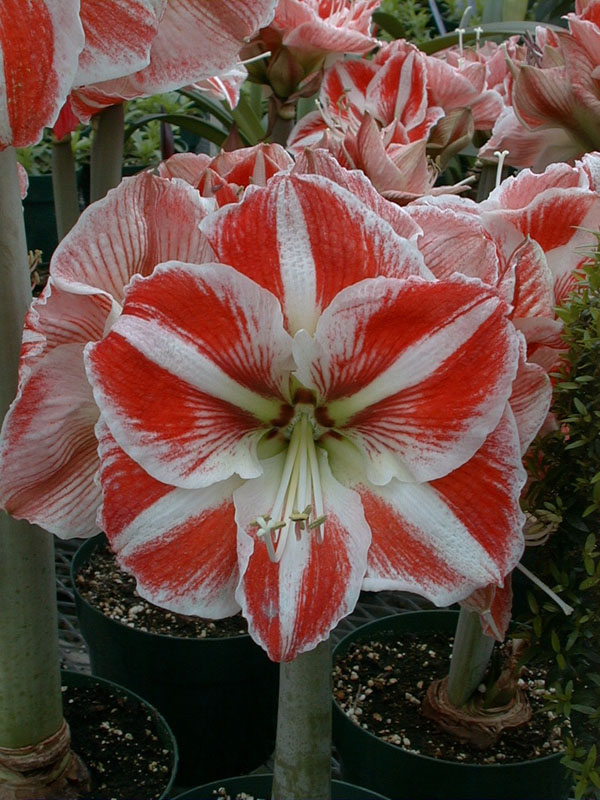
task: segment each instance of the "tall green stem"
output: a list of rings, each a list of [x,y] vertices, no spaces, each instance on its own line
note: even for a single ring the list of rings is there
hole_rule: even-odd
[[[54,203],[56,216],[58,240],[62,240],[78,219],[79,213],[78,191],[74,157],[71,145],[71,134],[59,141],[54,141],[52,147],[52,179]]]
[[[124,140],[124,112],[123,103],[105,109],[94,117],[93,123],[94,127],[91,155],[91,177],[90,198],[92,202],[105,196],[108,191],[118,185],[121,181]]]
[[[74,788],[66,777],[75,763],[69,749],[68,731],[63,721],[60,684],[54,568],[53,539],[48,534],[0,511],[0,798],[11,800],[18,797],[72,797]],[[23,321],[31,298],[31,291],[23,217],[14,148],[0,150],[0,256],[0,317],[2,328],[0,338],[0,419],[3,419],[16,390]]]
[[[462,706],[470,697],[482,681],[494,646],[494,640],[482,632],[479,614],[461,608],[454,641],[447,690],[448,699],[455,706]]]
[[[331,789],[331,651],[330,642],[321,642],[314,650],[302,654],[292,661],[281,664],[277,732],[272,799],[277,800],[329,800]]]
[[[61,727],[63,721],[58,651],[53,539],[49,534],[24,522],[11,519],[6,513],[0,512],[0,644],[0,748],[21,748],[47,739]]]

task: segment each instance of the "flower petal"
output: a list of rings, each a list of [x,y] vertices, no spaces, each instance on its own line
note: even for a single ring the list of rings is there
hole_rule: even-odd
[[[86,351],[87,371],[104,418],[119,445],[157,480],[190,489],[207,486],[237,473],[243,477],[256,477],[261,469],[255,453],[257,441],[279,415],[285,400],[292,361],[289,336],[283,329],[280,307],[274,297],[228,266],[205,264],[200,267],[171,262],[159,266],[150,278],[136,278],[129,287],[124,310],[106,338]]]
[[[406,208],[409,214],[421,228],[423,232],[417,243],[427,266],[438,279],[449,278],[455,271],[465,275],[480,278],[483,282],[493,286],[497,284],[499,272],[499,259],[496,245],[478,217],[460,210],[440,205],[411,204]]]
[[[393,479],[425,481],[441,477],[470,459],[498,423],[508,399],[518,363],[518,339],[513,327],[506,318],[507,307],[494,291],[480,283],[457,275],[452,281],[427,282],[419,278],[367,280],[340,293],[321,317],[313,340],[301,331],[293,342],[299,380],[306,386],[314,387],[326,404],[326,419],[319,420],[352,439],[368,461],[367,474],[371,482],[382,485]]]
[[[96,427],[101,461],[100,475],[104,501],[99,518],[121,567],[135,576],[139,595],[159,606],[178,613],[221,619],[236,613],[240,608],[233,597],[238,580],[236,548],[236,529],[232,496],[240,481],[234,478],[202,490],[188,490],[165,485],[153,479],[118,446],[102,419]]]
[[[78,57],[84,45],[84,35],[79,16],[79,0],[30,0],[26,4],[19,0],[3,0],[0,21],[0,63],[3,71],[0,80],[0,149],[10,146],[23,147],[35,144],[41,137],[44,127],[53,125],[68,94],[77,68]]]
[[[366,591],[393,590],[413,591],[440,605],[448,605],[465,597],[475,589],[490,583],[502,584],[504,576],[517,564],[523,549],[523,517],[519,505],[519,496],[526,477],[521,462],[518,436],[511,412],[508,408],[499,424],[472,459],[445,477],[427,484],[412,484],[393,481],[385,486],[374,486],[356,471],[356,463],[338,443],[328,444],[332,469],[335,476],[360,494],[372,535],[368,567],[363,586]]]
[[[99,532],[95,520],[101,496],[94,479],[98,464],[94,426],[99,414],[83,369],[82,344],[66,344],[55,348],[39,362],[27,380],[23,382],[4,420],[0,442],[0,500],[3,508],[14,517],[26,519],[63,538],[91,536]]]
[[[400,277],[423,272],[422,258],[413,244],[399,237],[388,224],[347,191],[325,178],[315,175],[284,175],[273,177],[266,187],[247,191],[243,204],[227,206],[204,220],[201,227],[220,261],[231,265],[273,293],[281,302],[287,329],[292,333],[302,328],[314,331],[319,314],[342,288],[365,278],[382,274]]]
[[[110,4],[103,0],[84,0],[81,5],[81,19],[85,34],[85,46],[80,56],[77,73],[74,80],[74,85],[79,86],[120,77],[138,71],[150,62],[150,47],[157,33],[158,25],[166,6],[166,0],[113,0]]]
[[[55,251],[51,265],[52,280],[62,288],[81,294],[106,293],[121,305],[124,288],[134,274],[149,275],[158,263],[173,259],[200,264],[209,257],[210,251],[204,238],[198,230],[199,223],[214,205],[213,201],[204,199],[190,186],[182,180],[166,180],[145,172],[132,178],[123,180],[120,185],[83,212],[77,224],[63,240]]]
[[[483,633],[501,642],[503,642],[512,617],[512,606],[513,596],[511,575],[506,577],[503,588],[492,584],[477,590],[460,603],[468,609],[479,613]]]
[[[300,539],[289,538],[280,563],[274,563],[269,558],[266,546],[257,537],[251,522],[274,500],[283,464],[283,454],[263,462],[264,471],[261,477],[248,482],[234,493],[238,531],[238,551],[241,579],[236,596],[248,621],[250,634],[267,652],[273,661],[289,661],[300,653],[312,649],[327,636],[336,623],[352,611],[357,601],[366,564],[370,535],[358,494],[340,485],[331,474],[325,454],[318,451],[320,475],[327,518],[324,524],[324,541],[318,542],[311,531],[303,530]]]

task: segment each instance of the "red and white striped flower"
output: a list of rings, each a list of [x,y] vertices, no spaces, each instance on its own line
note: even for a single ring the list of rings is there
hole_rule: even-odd
[[[261,188],[248,189],[242,201],[208,216],[201,224],[216,259],[200,265],[174,261],[159,265],[149,278],[135,277],[128,287],[122,313],[106,338],[86,348],[87,370],[102,417],[98,429],[104,502],[100,518],[122,565],[137,577],[139,591],[154,602],[184,613],[221,618],[241,607],[253,636],[275,660],[287,660],[315,646],[355,604],[360,589],[409,589],[446,605],[489,583],[499,584],[520,558],[523,542],[518,497],[524,481],[518,432],[508,401],[519,362],[519,340],[500,294],[478,280],[458,275],[435,281],[413,244],[356,197],[320,175],[280,175]]]
[[[83,213],[75,227],[57,247],[50,266],[50,279],[40,296],[33,301],[25,320],[17,395],[5,417],[0,438],[0,506],[15,517],[28,519],[62,538],[91,536],[100,531],[95,522],[101,494],[95,478],[98,467],[97,443],[93,428],[99,416],[83,367],[83,348],[88,342],[102,339],[120,313],[124,288],[133,274],[149,275],[159,261],[175,258],[200,262],[210,255],[207,244],[197,227],[213,204],[181,180],[170,181],[145,173],[126,180]]]

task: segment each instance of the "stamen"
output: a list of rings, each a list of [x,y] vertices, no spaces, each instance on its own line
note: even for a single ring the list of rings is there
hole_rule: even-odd
[[[281,560],[291,531],[293,531],[297,540],[301,539],[303,531],[317,529],[317,542],[323,542],[322,526],[327,516],[323,512],[323,502],[317,456],[315,447],[313,427],[306,413],[301,413],[293,427],[279,485],[271,512],[258,517],[253,524],[258,527],[257,536],[265,541],[270,559],[276,563]],[[314,508],[315,517],[311,522]]]
[[[480,39],[481,35],[484,31],[482,27],[481,26],[477,26],[473,29],[476,37],[476,50],[478,50],[480,45]]]
[[[557,603],[565,615],[570,615],[574,609],[554,593],[547,584],[546,584],[520,563],[518,563],[517,568],[524,574],[553,600]]]

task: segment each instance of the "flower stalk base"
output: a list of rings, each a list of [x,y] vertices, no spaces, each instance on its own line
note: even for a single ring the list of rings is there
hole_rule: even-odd
[[[68,726],[64,720],[58,731],[46,739],[34,745],[13,749],[0,747],[0,800],[27,800],[31,798],[78,798],[83,791],[88,791],[90,787],[89,776],[85,767],[79,758],[70,749],[70,735]]]

